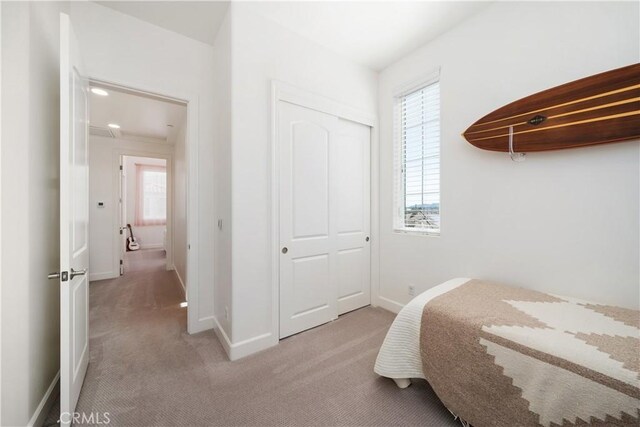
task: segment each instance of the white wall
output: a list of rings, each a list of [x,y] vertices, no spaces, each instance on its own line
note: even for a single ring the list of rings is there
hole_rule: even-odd
[[[368,112],[376,112],[377,77],[375,73],[315,44],[252,12],[250,3],[233,3],[231,7],[232,29],[231,37],[232,55],[232,222],[232,309],[231,339],[234,344],[251,346],[254,350],[277,343],[278,331],[272,329],[271,236],[271,193],[270,189],[271,129],[271,80],[276,79]]]
[[[190,328],[193,332],[213,327],[214,233],[215,218],[213,185],[214,181],[213,156],[214,147],[213,94],[213,47],[158,27],[91,2],[72,2],[70,6],[71,18],[77,34],[86,70],[90,77],[122,84],[127,86],[181,98],[191,98],[198,108],[199,124],[196,135],[189,135],[197,138],[197,145],[188,149],[197,151],[198,165],[189,165],[190,169],[197,170],[199,187],[197,195],[198,237],[197,245],[192,244],[192,249],[197,249],[198,257],[197,285],[198,303],[189,305]]]
[[[90,235],[89,239],[90,251],[90,280],[100,280],[118,277],[120,253],[115,245],[119,245],[120,241],[116,234],[119,226],[118,203],[119,192],[117,174],[120,153],[124,152],[133,153],[153,153],[159,156],[170,157],[173,152],[173,146],[166,144],[159,144],[138,142],[95,136],[91,135],[89,139],[90,195],[89,219],[90,223]],[[133,178],[130,183],[135,184],[135,170],[128,175]],[[100,201],[104,202],[105,208],[97,208]],[[131,204],[132,210],[136,205]],[[134,231],[137,235],[138,227]]]
[[[215,242],[215,313],[218,332],[231,336],[230,320],[232,279],[231,274],[231,135],[231,30],[230,6],[216,37],[214,48],[214,108],[213,118],[215,125],[215,145],[214,168],[216,176],[215,183],[216,219],[221,221],[222,228],[216,227]]]
[[[545,153],[529,153],[524,163],[513,163],[506,154],[482,151],[465,142],[460,134],[474,121],[497,108],[520,98],[560,84],[640,61],[638,3],[568,3],[546,2],[519,3],[505,2],[493,5],[427,45],[381,72],[379,81],[381,236],[380,292],[382,305],[395,310],[409,300],[408,285],[413,283],[420,292],[453,277],[471,277],[495,280],[530,288],[637,308],[639,303],[639,178],[639,142],[631,142]],[[392,233],[393,145],[393,98],[395,89],[426,74],[441,66],[442,134],[442,233],[439,238],[396,234]]]
[[[0,359],[2,354],[2,303],[1,305],[2,297],[2,263],[1,259],[2,237],[2,198],[0,194]],[[2,27],[2,4],[0,1],[0,100],[2,99],[2,40],[3,36]],[[0,101],[0,193],[1,195],[2,181],[2,134],[2,102]],[[0,424],[2,420],[2,364],[0,361]]]
[[[136,164],[152,165],[166,167],[168,162],[165,159],[130,156],[125,156],[124,160],[125,184],[126,188],[125,203],[125,211],[126,223],[131,225],[134,230],[134,234],[140,245],[141,249],[160,248],[163,246],[164,232],[167,225],[140,226],[135,224],[136,210],[137,188]],[[168,181],[167,188],[172,184]],[[167,211],[168,216],[170,211]]]
[[[1,259],[2,306],[1,403],[1,425],[25,425],[30,421],[37,422],[38,409],[59,371],[59,286],[45,278],[49,272],[57,271],[59,266],[59,16],[61,5],[56,3],[16,3],[2,4],[2,123],[1,170],[2,224]]]
[[[187,279],[187,247],[188,243],[187,234],[187,175],[186,124],[181,124],[178,130],[174,147],[172,178],[173,178],[172,217],[172,229],[173,237],[172,242],[173,248],[173,262],[175,270],[184,289]]]

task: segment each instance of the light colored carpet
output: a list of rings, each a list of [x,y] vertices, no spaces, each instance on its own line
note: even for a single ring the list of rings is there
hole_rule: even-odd
[[[441,426],[458,425],[425,382],[417,379],[409,389],[399,390],[392,381],[373,374],[374,358],[395,315],[382,309],[367,307],[342,316],[333,322],[283,340],[278,346],[235,362],[229,362],[212,330],[191,336],[186,333],[186,309],[179,306],[184,296],[174,273],[165,271],[161,251],[143,251],[128,256],[128,271],[124,278],[92,283],[90,288],[91,356],[89,368],[77,407],[78,412],[108,412],[113,426],[192,426],[201,425],[224,426],[317,426],[395,426],[408,425]],[[57,420],[57,407],[52,409],[49,420]]]

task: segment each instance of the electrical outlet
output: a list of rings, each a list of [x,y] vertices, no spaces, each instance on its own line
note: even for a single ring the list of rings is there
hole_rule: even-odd
[[[415,286],[413,285],[409,285],[408,288],[408,295],[413,297],[414,295],[415,297]]]

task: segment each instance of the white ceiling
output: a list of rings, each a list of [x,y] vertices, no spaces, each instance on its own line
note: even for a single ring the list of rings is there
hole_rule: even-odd
[[[97,1],[96,3],[121,12],[166,29],[175,32],[211,45],[214,43],[215,37],[226,13],[229,3],[225,1]]]
[[[487,6],[489,2],[427,1],[418,1],[408,2],[400,1],[356,2],[342,1],[340,2],[261,2],[251,3],[254,10],[294,32],[344,56],[375,70],[383,69],[402,57],[428,42]]]
[[[254,11],[292,31],[356,62],[375,70],[381,70],[417,48],[425,44],[487,6],[491,2],[481,1],[306,1],[295,2],[258,1],[248,3]],[[103,5],[167,29],[207,43],[212,44],[230,3],[219,1],[98,1]]]
[[[91,93],[90,102],[90,125],[92,129],[92,134],[100,134],[99,130],[108,130],[108,123],[114,123],[120,125],[120,130],[111,131],[119,138],[138,141],[173,144],[179,128],[185,124],[186,116],[186,106],[180,104],[134,94],[121,92],[106,88],[109,96],[101,96]]]

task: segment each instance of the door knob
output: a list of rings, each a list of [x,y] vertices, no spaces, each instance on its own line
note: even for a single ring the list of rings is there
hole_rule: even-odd
[[[49,274],[48,275],[47,277],[49,280],[58,279],[60,278],[60,273],[58,272],[54,272]]]
[[[87,273],[87,269],[77,270],[79,271],[77,271],[72,268],[71,267],[70,274],[70,280],[71,280],[76,276],[84,275]]]
[[[370,239],[368,235],[365,240],[366,240],[367,243]]]
[[[287,247],[283,247],[282,249],[282,253],[285,254],[288,252],[288,248]]]

